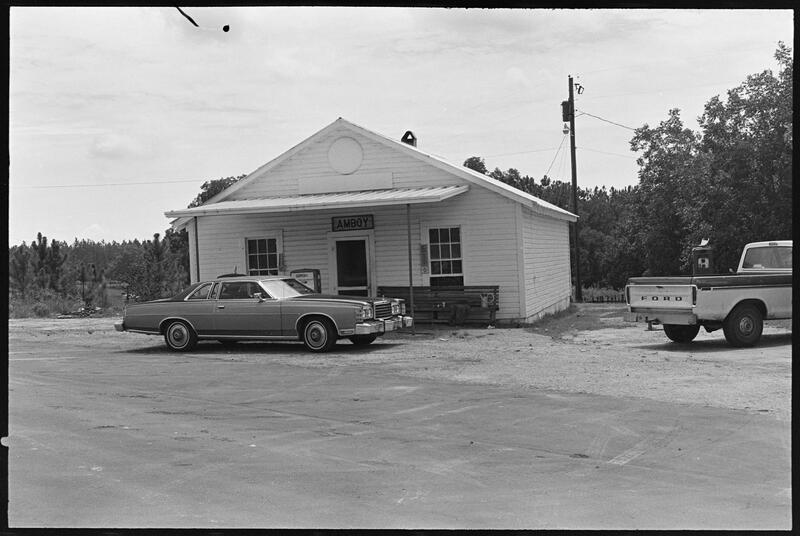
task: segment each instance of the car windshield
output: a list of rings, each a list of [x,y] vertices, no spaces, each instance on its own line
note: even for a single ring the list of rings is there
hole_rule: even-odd
[[[291,278],[285,278],[287,279],[273,280],[264,280],[259,282],[269,294],[277,299],[293,297],[308,294],[313,294],[316,292],[295,279]]]

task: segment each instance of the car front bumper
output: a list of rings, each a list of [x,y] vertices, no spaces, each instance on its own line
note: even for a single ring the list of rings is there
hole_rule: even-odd
[[[397,316],[386,319],[380,320],[369,320],[355,325],[355,335],[360,335],[381,334],[385,332],[394,331],[405,327],[409,327],[413,326],[413,318],[409,316]]]

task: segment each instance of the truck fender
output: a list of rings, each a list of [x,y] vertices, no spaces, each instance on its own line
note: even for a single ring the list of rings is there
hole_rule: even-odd
[[[754,305],[758,309],[762,316],[765,320],[767,316],[767,310],[766,306],[764,302],[760,300],[752,298],[748,298],[740,301],[733,305],[730,310],[726,316],[726,321],[728,316],[738,307],[745,304]]]

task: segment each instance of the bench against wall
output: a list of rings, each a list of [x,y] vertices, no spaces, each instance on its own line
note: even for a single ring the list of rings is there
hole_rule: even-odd
[[[414,305],[414,311],[410,311],[409,286],[379,286],[377,295],[405,299],[408,313],[415,317],[415,322],[447,322],[460,325],[465,323],[478,322],[486,322],[490,325],[494,325],[496,313],[499,308],[499,286],[487,286],[413,287]]]

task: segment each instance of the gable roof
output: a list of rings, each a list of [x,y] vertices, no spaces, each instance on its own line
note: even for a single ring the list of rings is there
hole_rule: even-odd
[[[423,151],[401,141],[392,139],[364,128],[339,117],[337,120],[254,171],[207,201],[204,205],[221,202],[235,192],[261,177],[262,174],[276,167],[336,129],[343,127],[379,143],[400,151],[428,164],[459,177],[470,183],[487,189],[530,208],[536,213],[562,220],[576,221],[578,216],[546,201],[471,169],[451,163],[440,157]]]

